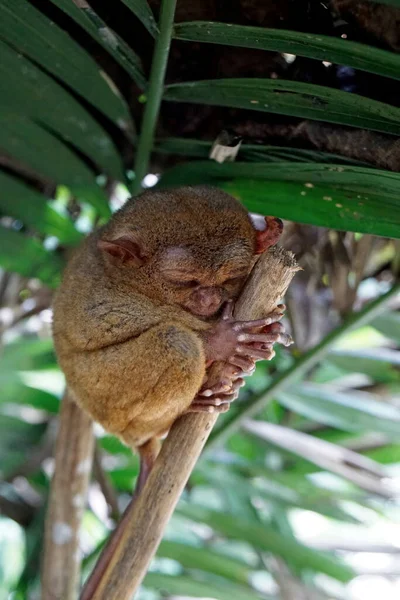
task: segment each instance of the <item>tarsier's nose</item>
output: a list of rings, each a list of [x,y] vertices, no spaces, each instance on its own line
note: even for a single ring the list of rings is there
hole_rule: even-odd
[[[212,312],[217,310],[220,306],[222,301],[222,294],[220,289],[215,287],[206,287],[196,290],[196,301],[201,309],[208,312]]]

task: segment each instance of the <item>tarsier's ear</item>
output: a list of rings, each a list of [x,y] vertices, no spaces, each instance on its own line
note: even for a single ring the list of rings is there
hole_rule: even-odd
[[[127,236],[123,236],[112,240],[98,240],[98,248],[113,257],[114,261],[119,264],[123,264],[140,267],[146,262],[147,257],[143,247],[138,239],[136,240]]]
[[[283,230],[283,223],[279,218],[267,216],[268,217],[264,217],[266,225],[264,230],[260,230],[256,229],[256,243],[255,254],[257,255],[261,254],[269,248],[277,243],[281,234]]]

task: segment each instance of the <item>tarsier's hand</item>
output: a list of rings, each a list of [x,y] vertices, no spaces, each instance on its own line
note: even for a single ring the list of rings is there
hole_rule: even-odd
[[[233,317],[233,303],[229,302],[225,308],[221,320],[208,333],[206,340],[206,358],[210,361],[217,360],[226,362],[219,383],[211,387],[207,385],[207,378],[192,404],[189,410],[193,412],[226,412],[229,408],[230,403],[238,397],[240,387],[244,385],[243,376],[250,375],[254,372],[256,360],[271,360],[275,354],[273,344],[277,342],[289,347],[292,342],[290,335],[286,334],[283,326],[279,321],[283,316],[286,307],[282,304],[263,319],[251,321],[235,321]]]
[[[285,306],[280,304],[272,313],[261,319],[248,321],[238,321],[233,318],[233,302],[228,302],[219,321],[205,334],[204,338],[207,364],[213,361],[230,362],[234,356],[241,356],[250,357],[256,360],[270,358],[270,350],[275,341],[287,345],[291,343],[291,338],[284,333],[281,325],[274,329],[270,329],[271,325],[276,323],[283,317]]]

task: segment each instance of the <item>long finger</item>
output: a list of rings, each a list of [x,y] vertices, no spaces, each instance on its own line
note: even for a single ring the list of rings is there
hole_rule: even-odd
[[[232,388],[233,392],[239,391],[241,387],[242,387],[245,385],[245,381],[240,377],[234,381],[232,385]]]
[[[249,333],[243,333],[239,334],[238,338],[237,338],[239,342],[243,342],[247,343],[258,342],[268,344],[272,344],[278,341],[281,335],[278,331],[277,333],[261,333],[257,334]]]
[[[283,346],[287,347],[293,344],[294,342],[292,338],[289,334],[283,332],[279,334],[278,343],[282,344]]]
[[[246,347],[240,348],[237,349],[238,353],[257,359],[266,360],[271,360],[275,355],[275,351],[270,348],[264,349],[266,350],[258,349],[254,348],[250,346]]]
[[[202,390],[198,393],[197,397],[198,401],[214,403],[216,399],[223,402],[226,401],[230,401],[232,395],[236,393],[239,389],[245,385],[244,380],[240,377],[231,382],[228,390],[224,385],[224,389],[221,389],[220,385],[218,384],[207,389]]]
[[[205,384],[203,388],[198,392],[198,395],[204,397],[210,397],[222,393],[229,393],[232,389],[232,380],[223,379],[213,386],[209,387]]]
[[[251,374],[254,370],[255,369],[255,365],[254,360],[251,359],[245,356],[241,356],[235,355],[229,359],[229,363],[240,368],[243,373]]]
[[[238,378],[242,376],[242,369],[235,365],[230,361],[229,363],[225,363],[223,370],[221,374],[221,381],[229,381],[231,382]],[[203,388],[207,387],[204,384]]]
[[[238,398],[238,390],[235,390],[228,394],[221,394],[215,397],[210,397],[204,398],[197,396],[194,401],[195,404],[201,404],[208,405],[219,406],[223,404],[229,404]]]
[[[238,341],[248,343],[259,343],[270,344],[279,343],[285,346],[292,345],[293,341],[290,335],[284,332],[277,332],[275,333],[253,334],[247,334],[243,333],[238,336]]]
[[[262,319],[255,320],[249,321],[240,321],[235,323],[232,327],[234,331],[242,331],[247,329],[251,329],[263,327],[270,325],[274,322],[270,316]],[[282,313],[279,318],[283,317]]]

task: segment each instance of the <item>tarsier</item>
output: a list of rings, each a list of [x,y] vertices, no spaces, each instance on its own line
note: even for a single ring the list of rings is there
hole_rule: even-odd
[[[54,335],[56,351],[69,388],[78,404],[108,431],[139,452],[141,465],[138,487],[143,485],[159,450],[160,439],[169,429],[177,417],[188,411],[225,412],[243,384],[242,377],[253,371],[256,360],[272,358],[274,342],[291,343],[280,322],[284,308],[281,304],[275,312],[258,321],[236,322],[232,317],[232,301],[237,298],[257,256],[276,243],[283,227],[279,219],[267,217],[264,231],[257,231],[244,207],[232,197],[220,190],[206,187],[186,187],[168,191],[148,191],[129,201],[111,218],[110,222],[90,235],[69,262],[54,304]],[[207,369],[216,360],[226,363],[220,382],[210,388],[207,384]]]

